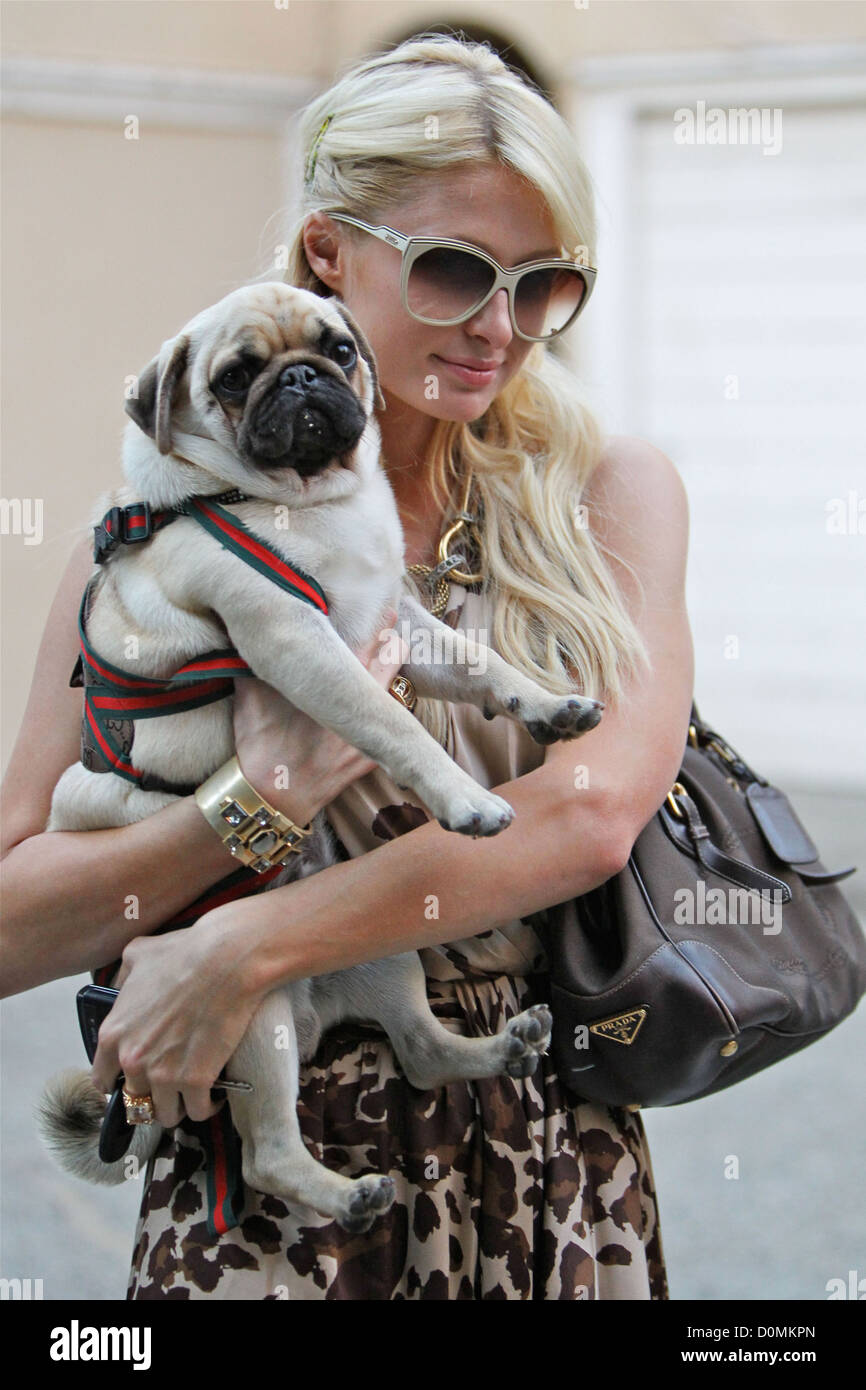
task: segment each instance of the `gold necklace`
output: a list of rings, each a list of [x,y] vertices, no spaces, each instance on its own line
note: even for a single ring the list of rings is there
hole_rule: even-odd
[[[457,568],[463,560],[462,554],[449,555],[449,546],[460,530],[466,529],[467,535],[478,544],[477,517],[467,510],[473,477],[469,474],[466,480],[461,506],[454,519],[442,533],[438,547],[438,562],[435,567],[423,564],[409,566],[407,572],[425,577],[433,593],[433,602],[429,610],[433,616],[439,617],[444,613],[450,593],[450,581],[468,585],[479,583],[483,578],[483,573],[471,574]],[[447,573],[451,578],[445,579]]]

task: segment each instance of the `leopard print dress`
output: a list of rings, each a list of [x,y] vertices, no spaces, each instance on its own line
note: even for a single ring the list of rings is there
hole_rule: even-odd
[[[322,1162],[351,1176],[380,1171],[394,1176],[397,1194],[393,1207],[365,1235],[351,1235],[314,1211],[240,1186],[236,1223],[214,1235],[212,1153],[202,1139],[202,1127],[187,1121],[165,1134],[145,1173],[127,1299],[352,1300],[458,1299],[661,1300],[669,1298],[653,1175],[640,1115],[574,1097],[563,1089],[549,1055],[526,1080],[500,1076],[419,1092],[406,1083],[386,1036],[370,1025],[342,1025],[325,1035],[313,1060],[301,1068],[299,1114],[305,1142]],[[497,1032],[520,1010],[545,998],[545,954],[531,919],[517,919],[467,940],[421,950],[432,1007],[448,1028],[473,1037]],[[450,704],[447,752],[485,787],[498,786],[540,767],[546,750],[510,719],[485,720],[479,709]],[[350,857],[362,854],[428,820],[425,810],[377,769],[352,785],[328,809],[329,820]],[[490,612],[480,588],[452,584],[443,620],[490,642]]]

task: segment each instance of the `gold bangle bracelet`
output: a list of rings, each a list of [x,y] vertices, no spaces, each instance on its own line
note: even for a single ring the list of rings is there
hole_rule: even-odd
[[[211,775],[195,792],[195,800],[205,818],[217,833],[231,853],[240,863],[261,873],[285,861],[290,853],[300,853],[306,840],[312,832],[312,822],[301,828],[265,801],[244,777],[236,755]]]

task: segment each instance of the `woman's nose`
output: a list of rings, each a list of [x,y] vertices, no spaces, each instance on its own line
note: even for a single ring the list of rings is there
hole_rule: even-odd
[[[467,322],[467,328],[483,337],[487,340],[503,347],[508,345],[514,335],[510,317],[507,291],[504,287],[497,291],[483,308]]]

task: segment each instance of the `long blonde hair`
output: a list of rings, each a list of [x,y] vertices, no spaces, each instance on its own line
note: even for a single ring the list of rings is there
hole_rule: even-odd
[[[480,419],[472,422],[435,421],[428,462],[431,490],[438,504],[458,508],[466,478],[472,475],[472,508],[481,509],[480,548],[485,591],[492,597],[493,625],[489,640],[505,659],[553,693],[581,693],[615,703],[629,674],[649,665],[645,645],[626,608],[604,552],[588,525],[581,498],[605,444],[600,426],[582,398],[579,380],[551,350],[536,342],[519,369]],[[340,209],[371,223],[386,221],[387,208],[414,193],[425,172],[477,161],[498,161],[524,177],[545,199],[568,255],[583,247],[595,266],[595,212],[590,178],[575,149],[573,136],[562,116],[486,45],[426,32],[353,64],[299,114],[298,135],[306,179],[289,241],[285,281],[328,297],[332,292],[311,270],[303,244],[303,221],[312,210]],[[443,743],[447,725],[441,703],[420,699],[415,712],[431,733]],[[436,138],[429,138],[431,115],[437,120]],[[364,234],[340,223],[340,234]]]

